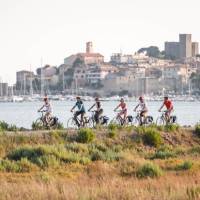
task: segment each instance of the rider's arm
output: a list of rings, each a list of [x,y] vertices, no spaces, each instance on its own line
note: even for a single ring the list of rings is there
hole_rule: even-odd
[[[95,105],[94,103],[89,109],[88,111],[90,111]]]
[[[75,108],[76,106],[76,103],[71,110],[72,113]]]
[[[164,105],[163,103],[159,110],[159,113],[161,111],[164,106]]]
[[[120,104],[113,110],[115,111],[119,108],[121,104]]]
[[[39,112],[44,108],[44,104],[38,111]]]
[[[135,112],[139,106],[139,103],[134,109]]]

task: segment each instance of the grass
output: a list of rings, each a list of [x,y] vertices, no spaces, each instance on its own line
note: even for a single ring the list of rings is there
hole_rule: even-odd
[[[82,143],[87,143],[91,142],[95,139],[95,135],[92,129],[87,128],[83,128],[78,131],[77,141],[81,142]]]
[[[162,139],[159,132],[155,129],[150,127],[151,128],[147,128],[144,130],[143,137],[143,142],[148,145],[156,147],[159,147],[162,143]]]
[[[146,177],[155,178],[160,177],[163,173],[159,166],[151,163],[146,163],[148,164],[145,164],[140,167],[139,168],[136,172],[136,176],[139,178],[148,178]]]
[[[200,194],[198,186],[200,175],[200,157],[199,138],[193,134],[194,130],[181,129],[179,135],[176,130],[171,130],[170,135],[167,130],[163,129],[159,131],[159,128],[154,125],[149,127],[143,127],[119,128],[115,126],[111,126],[107,129],[81,129],[76,131],[56,130],[29,132],[12,132],[2,131],[0,135],[0,199],[61,199],[130,199],[139,199],[143,200],[150,199],[176,200],[185,199],[198,199]],[[117,134],[111,137],[108,132],[113,132]],[[165,135],[171,139],[165,140]]]

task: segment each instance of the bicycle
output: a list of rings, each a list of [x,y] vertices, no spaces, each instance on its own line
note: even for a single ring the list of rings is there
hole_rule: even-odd
[[[122,126],[125,126],[126,124],[126,122],[127,116],[125,120],[121,117],[122,116],[118,114],[122,111],[114,111],[118,113],[117,114],[111,121],[110,124],[114,124]]]
[[[95,118],[96,111],[89,111],[91,112],[91,116],[89,118],[89,123],[88,123],[91,128],[94,128],[97,124]],[[106,116],[100,116],[99,119],[99,124],[97,125],[101,125],[106,126],[108,125],[109,118]]]
[[[35,123],[39,130],[40,129],[45,128],[49,129],[52,128],[56,128],[58,124],[58,118],[56,117],[51,117],[49,121],[47,123],[44,113],[46,113],[46,111],[40,111],[38,112],[42,114],[41,115],[35,122]]]
[[[170,116],[170,120],[168,121],[166,117],[166,112],[168,111],[162,111],[161,114],[162,112],[161,116],[158,117],[156,121],[156,125],[161,126],[163,126],[169,124],[176,124],[177,122],[177,117],[174,115]]]
[[[153,122],[153,117],[148,115],[148,117],[147,115],[141,124],[141,117],[140,115],[141,111],[137,111],[137,112],[136,116],[130,116],[132,115],[127,116],[127,121],[129,122],[126,122],[130,125],[137,126],[142,125],[147,126],[152,124]]]
[[[91,119],[87,116],[84,116],[83,119],[84,121],[82,122],[80,118],[81,117],[77,117],[76,121],[75,118],[75,114],[73,111],[73,116],[70,118],[69,119],[67,122],[67,128],[72,129],[77,129],[87,127],[91,128],[92,126],[91,121],[88,119]]]

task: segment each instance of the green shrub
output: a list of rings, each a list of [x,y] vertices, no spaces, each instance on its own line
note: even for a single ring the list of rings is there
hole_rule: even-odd
[[[117,131],[115,130],[109,130],[108,135],[109,138],[115,138],[117,135]]]
[[[9,124],[4,121],[0,121],[0,129],[3,130],[8,130]]]
[[[148,145],[156,147],[159,147],[160,146],[162,142],[162,138],[157,130],[152,128],[146,128],[144,133],[143,136],[143,142]]]
[[[174,153],[175,152],[165,151],[158,151],[150,158],[153,159],[165,159],[172,158],[176,156]]]
[[[20,167],[16,162],[5,159],[6,160],[0,160],[0,171],[7,172],[16,172],[16,173],[21,171]]]
[[[32,163],[26,158],[22,158],[19,162],[18,160],[17,163],[20,169],[20,172],[30,172],[34,171],[38,169],[36,165]]]
[[[43,130],[44,128],[41,123],[33,122],[32,125],[32,130]]]
[[[172,150],[173,149],[167,146],[164,146],[162,147],[156,151],[154,155],[149,158],[154,159],[166,159],[176,157],[176,153]]]
[[[193,164],[191,161],[187,161],[183,162],[183,163],[176,166],[175,169],[178,170],[188,170],[192,168]]]
[[[200,124],[197,124],[195,127],[195,132],[200,138]]]
[[[10,125],[4,121],[0,121],[0,130],[3,131],[18,131],[19,129],[17,126],[12,124]]]
[[[138,169],[136,172],[136,176],[139,178],[144,178],[149,177],[153,178],[158,177],[162,175],[162,171],[159,166],[156,165],[151,163],[147,163],[140,167]]]
[[[49,167],[53,168],[57,168],[60,164],[60,161],[56,156],[52,155],[44,155],[39,157],[38,157],[34,159],[34,163],[38,165],[39,167],[44,168],[51,168]]]
[[[108,130],[113,131],[117,130],[119,126],[117,124],[111,123],[108,125]]]
[[[168,124],[164,127],[165,131],[170,132],[178,131],[180,127],[179,125],[175,124]]]
[[[105,152],[103,152],[99,150],[96,150],[92,152],[91,155],[91,160],[94,161],[101,160],[109,162],[116,161],[118,161],[120,158],[119,154],[111,150],[109,150]]]
[[[63,123],[59,122],[57,122],[56,129],[60,130],[64,130],[64,127]]]
[[[200,153],[200,146],[195,146],[197,147],[193,147],[188,150],[188,153],[191,154],[199,155]]]
[[[93,141],[95,137],[95,135],[92,129],[86,128],[82,128],[84,129],[80,129],[78,132],[78,134],[77,141],[83,143],[88,143]]]

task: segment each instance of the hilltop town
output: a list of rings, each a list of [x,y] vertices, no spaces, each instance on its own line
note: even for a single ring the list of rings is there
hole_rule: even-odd
[[[45,94],[76,94],[93,96],[98,94],[100,96],[110,96],[119,95],[137,96],[141,94],[156,95],[160,95],[164,92],[175,95],[188,94],[198,95],[200,92],[199,88],[200,78],[200,62],[199,47],[197,42],[192,42],[192,34],[179,34],[179,42],[165,42],[165,47],[164,51],[160,51],[158,47],[154,46],[139,49],[135,54],[113,53],[107,63],[101,53],[95,52],[92,42],[86,42],[86,51],[82,53],[76,53],[66,57],[61,65],[55,66],[47,65],[37,68],[36,73],[26,70],[16,72],[16,84],[10,88],[7,83],[0,83],[0,96],[18,95]]]

